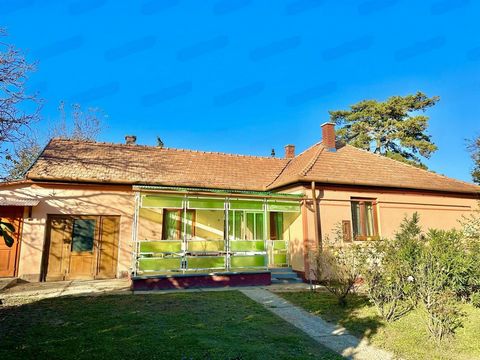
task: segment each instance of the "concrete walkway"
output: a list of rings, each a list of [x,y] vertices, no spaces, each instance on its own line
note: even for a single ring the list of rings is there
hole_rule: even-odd
[[[267,290],[259,288],[238,289],[244,294],[253,300],[262,305],[272,312],[301,330],[318,342],[347,358],[357,360],[377,360],[396,359],[392,353],[376,348],[368,344],[367,339],[361,340],[349,334],[343,327],[326,322],[319,317],[311,314],[300,308],[293,305],[284,299]]]

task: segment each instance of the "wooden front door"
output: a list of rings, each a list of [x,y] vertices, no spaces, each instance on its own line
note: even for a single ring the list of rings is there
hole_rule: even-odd
[[[119,225],[119,218],[115,216],[50,216],[49,221],[49,231],[47,244],[48,248],[48,259],[46,267],[46,281],[63,280],[86,280],[100,278],[115,278],[116,272]]]
[[[23,215],[24,207],[10,206],[2,206],[0,209],[0,218],[5,221],[13,225],[16,231],[12,235],[14,242],[12,246],[8,247],[5,243],[4,239],[0,235],[0,277],[12,277],[16,275],[18,265],[19,245],[23,222]]]
[[[97,278],[114,278],[116,275],[118,247],[119,229],[120,217],[106,216],[101,218],[100,238],[101,238],[99,250],[99,257],[97,273]]]

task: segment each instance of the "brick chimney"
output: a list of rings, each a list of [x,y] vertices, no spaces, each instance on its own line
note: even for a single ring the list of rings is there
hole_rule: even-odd
[[[285,158],[287,159],[291,159],[295,157],[295,145],[294,145],[289,144],[285,146]]]
[[[321,125],[322,131],[322,142],[324,146],[328,151],[335,152],[336,150],[336,141],[335,128],[335,124],[330,122],[327,122]]]
[[[133,135],[128,135],[126,136],[125,137],[125,143],[128,145],[135,145],[137,137]]]

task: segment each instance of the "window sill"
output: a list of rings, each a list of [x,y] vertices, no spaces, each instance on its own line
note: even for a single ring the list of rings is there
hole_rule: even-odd
[[[380,237],[377,235],[373,236],[357,236],[353,239],[356,241],[375,241],[380,240]]]

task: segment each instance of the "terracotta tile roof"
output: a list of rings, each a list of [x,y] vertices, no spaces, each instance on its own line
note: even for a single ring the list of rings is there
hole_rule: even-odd
[[[252,190],[263,190],[266,184],[271,183],[286,164],[288,160],[277,158],[235,155],[220,153],[173,149],[148,146],[104,143],[53,139],[46,148],[27,174],[27,179],[112,183],[179,186]]]
[[[103,143],[53,139],[27,174],[27,178],[33,180],[44,180],[174,186],[261,191],[274,189],[294,183],[315,181],[325,183],[352,185],[363,185],[467,193],[480,193],[480,187],[433,173],[349,146],[340,146],[336,152],[328,152],[319,142],[291,160],[278,158],[235,155],[220,153],[162,148],[147,146]]]
[[[359,149],[349,145],[337,145],[337,152],[331,152],[324,148],[322,143],[317,143],[293,159],[276,179],[266,188],[271,189],[297,182],[308,181],[315,181],[323,183],[388,187],[425,190],[471,193],[480,193],[480,187],[470,183],[450,178],[391,159]]]
[[[40,201],[35,199],[17,198],[7,198],[2,196],[1,198],[0,196],[0,206],[34,206],[38,205]]]

